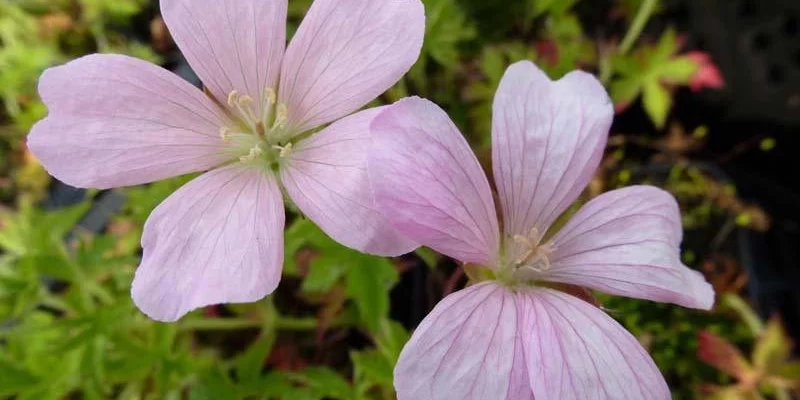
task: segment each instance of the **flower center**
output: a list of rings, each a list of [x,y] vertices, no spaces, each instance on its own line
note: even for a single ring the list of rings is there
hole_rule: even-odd
[[[251,96],[241,94],[235,90],[229,93],[227,103],[234,120],[234,126],[221,126],[220,131],[220,136],[225,142],[230,144],[230,150],[234,156],[238,157],[239,161],[246,164],[256,164],[260,163],[273,168],[291,153],[292,143],[288,141],[292,136],[287,128],[288,110],[285,104],[276,104],[277,96],[275,91],[267,86],[263,91],[260,101],[256,102]]]
[[[501,269],[499,279],[510,285],[517,285],[521,283],[527,283],[537,280],[540,274],[547,271],[550,267],[550,263],[549,258],[555,249],[555,246],[552,241],[541,243],[544,236],[544,232],[540,232],[538,228],[533,227],[527,236],[523,235],[515,235],[511,238],[515,245],[511,254],[514,258]]]

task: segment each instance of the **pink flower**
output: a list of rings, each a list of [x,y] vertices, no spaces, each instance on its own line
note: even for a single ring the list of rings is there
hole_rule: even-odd
[[[303,213],[339,242],[359,250],[384,255],[398,255],[415,246],[395,233],[377,213],[365,171],[369,123],[380,109],[371,109],[350,115],[394,84],[410,68],[420,53],[424,31],[424,9],[418,0],[316,0],[290,44],[285,49],[287,0],[161,0],[162,14],[178,46],[206,86],[209,97],[167,71],[143,61],[120,55],[90,55],[44,72],[38,88],[50,114],[33,128],[27,143],[51,174],[73,186],[101,188],[139,184],[188,173],[210,170],[178,190],[155,209],[146,224],[142,240],[144,254],[132,286],[132,297],[139,308],[154,319],[171,321],[196,308],[216,303],[254,301],[272,292],[279,282],[283,257],[284,191]]]
[[[500,208],[497,212],[489,182],[463,136],[440,108],[419,98],[401,100],[373,120],[373,147],[367,158],[378,205],[393,225],[409,238],[466,263],[484,265],[492,278],[445,297],[419,326],[402,352],[394,373],[399,400],[456,399],[670,399],[669,388],[650,357],[633,336],[598,308],[572,295],[553,289],[554,284],[578,285],[610,293],[706,309],[712,307],[714,292],[699,274],[682,265],[678,256],[682,232],[678,207],[672,195],[654,187],[638,186],[608,192],[587,203],[556,233],[554,222],[580,196],[601,160],[613,114],[611,101],[597,80],[584,72],[572,72],[555,83],[529,61],[511,65],[501,82],[493,106],[493,168]]]
[[[693,51],[684,55],[696,63],[698,67],[694,75],[690,78],[689,85],[692,91],[697,92],[706,88],[719,89],[724,87],[725,83],[719,68],[716,66],[708,53],[697,51]]]

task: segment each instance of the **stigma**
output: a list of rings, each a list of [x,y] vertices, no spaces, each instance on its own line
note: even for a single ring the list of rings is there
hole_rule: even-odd
[[[515,243],[523,246],[523,252],[513,262],[513,267],[516,271],[540,273],[547,271],[550,267],[549,257],[555,250],[555,246],[552,241],[541,243],[544,236],[544,232],[539,232],[538,228],[533,227],[527,236],[519,235],[514,235],[512,238]]]

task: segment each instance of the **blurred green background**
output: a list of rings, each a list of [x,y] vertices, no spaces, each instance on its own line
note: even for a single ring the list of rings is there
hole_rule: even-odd
[[[157,4],[147,0],[0,0],[0,399],[393,399],[392,368],[411,330],[441,297],[466,283],[455,263],[425,249],[395,260],[366,256],[337,245],[308,221],[296,215],[287,220],[284,277],[278,292],[256,304],[212,307],[194,312],[173,325],[152,322],[134,308],[128,292],[140,253],[139,240],[145,219],[156,205],[190,177],[105,192],[80,192],[55,184],[25,147],[25,134],[47,111],[37,97],[36,82],[43,69],[92,52],[126,53],[154,62],[192,78],[158,14]],[[428,28],[421,57],[409,74],[375,103],[390,103],[410,94],[430,98],[449,112],[488,167],[492,97],[506,66],[515,61],[530,58],[556,79],[576,67],[596,73],[608,89],[620,114],[613,128],[605,160],[582,200],[620,186],[641,182],[662,186],[679,197],[686,231],[684,263],[704,272],[719,294],[716,308],[709,314],[663,304],[598,295],[607,311],[636,335],[653,356],[677,399],[787,399],[799,382],[800,366],[790,360],[791,345],[777,319],[768,325],[748,306],[748,276],[742,264],[738,232],[768,230],[771,219],[761,208],[738,197],[736,186],[691,155],[716,133],[703,123],[683,121],[673,113],[678,94],[689,96],[724,88],[724,80],[708,54],[685,46],[687,33],[672,24],[659,0],[617,0],[598,5],[588,0],[425,0]],[[297,26],[311,0],[290,0],[290,33]],[[760,138],[754,151],[769,152],[777,145],[773,138]]]

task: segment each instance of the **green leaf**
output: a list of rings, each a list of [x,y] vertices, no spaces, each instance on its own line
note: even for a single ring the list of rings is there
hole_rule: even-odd
[[[378,351],[374,350],[369,350],[358,352],[351,352],[350,356],[354,366],[355,377],[360,380],[368,382],[371,385],[382,385],[388,387],[392,387],[393,383],[393,371],[394,363]]]
[[[624,78],[613,81],[610,86],[610,95],[614,103],[618,105],[622,104],[626,105],[633,102],[642,90],[641,81],[637,78]]]
[[[311,367],[299,372],[286,373],[288,377],[304,385],[312,391],[322,397],[328,397],[341,400],[348,400],[354,398],[353,390],[349,383],[341,376],[331,369],[324,367]]]
[[[678,52],[679,48],[677,39],[677,35],[674,29],[670,28],[664,32],[656,45],[650,58],[649,59],[651,65],[657,65],[670,59]]]
[[[800,362],[790,362],[784,364],[777,368],[775,370],[772,374],[775,377],[800,384]]]
[[[337,257],[318,257],[310,262],[308,273],[304,279],[301,286],[302,291],[307,292],[326,292],[332,289],[339,280],[344,276],[348,269],[347,264]]]
[[[760,371],[767,373],[771,373],[788,359],[791,353],[791,343],[789,339],[786,335],[778,318],[772,317],[754,345],[753,354],[753,365]]]
[[[354,301],[364,323],[371,332],[377,332],[381,321],[388,316],[389,308],[389,290],[399,279],[398,272],[388,259],[365,256],[357,256],[350,267],[347,276],[347,293]]]
[[[0,355],[0,395],[12,395],[25,390],[36,386],[39,382],[39,378],[25,369],[20,367],[18,363],[4,357]]]
[[[236,362],[236,371],[239,382],[245,386],[250,387],[255,387],[260,377],[266,361],[273,347],[275,340],[275,329],[263,332],[258,338],[245,352]]]
[[[236,386],[232,383],[223,370],[215,368],[202,376],[202,379],[196,384],[192,388],[189,395],[189,400],[236,400],[240,399]]]
[[[667,117],[671,108],[671,103],[672,101],[670,93],[656,80],[652,80],[645,83],[643,95],[643,104],[646,111],[657,128],[661,129],[665,126]]]
[[[395,321],[386,319],[382,322],[380,331],[375,339],[377,348],[394,366],[403,348],[411,336],[402,325]]]
[[[660,80],[668,83],[685,85],[697,71],[698,67],[694,61],[686,57],[678,57],[657,66],[657,72]]]

